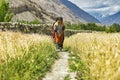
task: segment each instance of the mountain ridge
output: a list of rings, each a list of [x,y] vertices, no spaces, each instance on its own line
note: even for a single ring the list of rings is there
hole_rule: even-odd
[[[60,1],[74,12],[78,17],[83,19],[87,22],[92,22],[99,23],[101,22],[94,17],[80,8],[78,6],[67,0],[60,0]],[[72,6],[71,7],[71,5],[72,5]]]
[[[109,25],[115,24],[113,23],[120,24],[120,11],[116,13],[107,17],[104,18],[100,21],[104,24]]]

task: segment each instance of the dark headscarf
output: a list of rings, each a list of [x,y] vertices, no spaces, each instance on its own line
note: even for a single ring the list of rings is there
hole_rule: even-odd
[[[60,20],[63,22],[63,18],[61,17],[57,17],[55,21]]]

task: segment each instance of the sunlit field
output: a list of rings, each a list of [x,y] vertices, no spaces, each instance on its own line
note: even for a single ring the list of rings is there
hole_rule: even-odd
[[[24,34],[17,32],[18,33],[10,32],[0,32],[0,80],[38,80],[38,78],[41,79],[50,68],[52,64],[53,64],[55,59],[57,59],[57,54],[56,54],[54,46],[52,41],[50,37],[44,35],[32,34]]]
[[[66,39],[65,42],[65,47],[70,48],[73,52],[70,53],[74,56],[71,56],[70,67],[72,70],[77,72],[77,79],[80,80],[120,80],[120,34],[118,33],[109,34],[103,33],[79,33],[79,34],[71,36],[71,37]],[[84,69],[81,69],[82,68]],[[84,73],[81,73],[82,72]]]

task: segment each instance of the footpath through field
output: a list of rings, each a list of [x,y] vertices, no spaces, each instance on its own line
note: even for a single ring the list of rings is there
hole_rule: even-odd
[[[50,73],[49,71],[43,79],[44,80],[64,80],[64,78],[68,75],[69,75],[71,79],[69,80],[75,80],[75,75],[77,74],[69,72],[69,64],[68,66],[69,53],[67,52],[60,52],[58,53],[60,58],[58,59],[52,67],[52,69]]]

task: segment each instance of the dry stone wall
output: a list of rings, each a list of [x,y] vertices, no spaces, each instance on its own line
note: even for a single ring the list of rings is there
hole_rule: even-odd
[[[35,33],[42,34],[51,35],[51,29],[52,25],[48,24],[40,24],[34,25],[36,24],[32,25],[34,24],[26,24],[15,22],[0,22],[0,30],[3,31],[11,31],[16,32],[29,33]],[[72,30],[65,30],[65,36],[70,36],[77,33],[81,33],[85,32],[86,33],[91,33],[91,31],[86,31]]]

